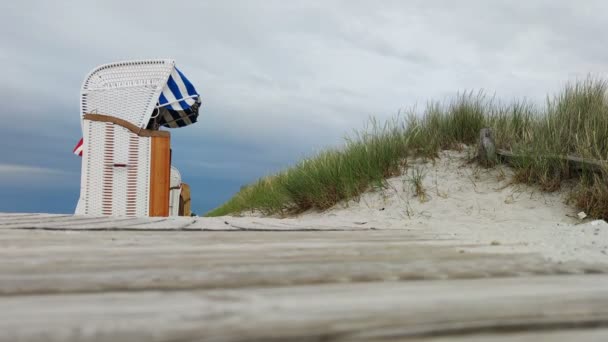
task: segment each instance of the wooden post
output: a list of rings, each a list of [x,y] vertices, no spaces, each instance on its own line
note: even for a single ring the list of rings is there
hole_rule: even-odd
[[[160,216],[165,217],[169,216],[170,172],[170,136],[163,137],[159,136],[154,136],[151,143],[150,186],[150,193],[149,216]]]
[[[181,187],[181,191],[179,203],[179,216],[191,216],[191,199],[190,188],[188,184],[184,183],[182,183]]]
[[[492,132],[490,128],[483,128],[480,132],[480,137],[478,149],[478,158],[480,163],[485,166],[492,166],[496,164],[497,160],[496,149],[494,140]]]

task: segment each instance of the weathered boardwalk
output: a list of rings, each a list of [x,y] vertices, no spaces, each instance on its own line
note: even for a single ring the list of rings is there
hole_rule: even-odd
[[[385,341],[503,341],[507,340],[608,341],[608,266],[575,262],[555,263],[531,254],[502,255],[462,252],[464,247],[457,243],[435,246],[423,244],[430,239],[451,239],[418,231],[373,229],[360,225],[331,227],[282,224],[280,220],[270,221],[251,219],[120,219],[75,217],[58,215],[0,214],[0,341],[355,341],[362,340]]]

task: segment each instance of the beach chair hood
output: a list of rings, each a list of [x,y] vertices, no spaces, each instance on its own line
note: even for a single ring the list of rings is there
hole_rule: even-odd
[[[172,128],[183,127],[197,122],[201,100],[200,96],[192,84],[181,71],[177,69],[173,60],[169,59],[160,59],[156,60],[139,60],[119,62],[102,65],[93,70],[85,79],[81,91],[81,115],[84,119],[85,114],[97,114],[109,116],[124,120],[140,128],[157,129],[161,126]]]
[[[183,127],[197,122],[201,103],[200,96],[192,84],[181,71],[174,67],[166,83],[163,88],[159,97],[156,115],[159,124],[165,127],[172,128]]]

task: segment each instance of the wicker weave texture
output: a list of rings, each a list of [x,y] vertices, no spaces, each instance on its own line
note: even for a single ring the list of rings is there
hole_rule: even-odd
[[[128,121],[142,128],[146,127],[159,98],[160,94],[175,65],[174,60],[164,59],[145,60],[121,62],[103,65],[95,69],[86,77],[81,90],[81,115],[88,113],[94,113],[114,116]]]
[[[181,185],[181,174],[177,168],[173,166],[171,166],[170,181],[170,186],[171,188],[178,187]]]
[[[85,129],[80,202],[77,214],[139,217],[148,216],[149,205],[150,157],[150,150],[151,138],[138,136],[125,128],[111,123],[85,120],[84,125]]]
[[[138,137],[139,147],[139,159],[137,173],[138,177],[137,182],[138,195],[137,200],[137,216],[149,216],[150,177],[151,171],[150,167],[151,157],[151,148],[152,138],[149,137],[145,138]]]
[[[170,189],[171,187],[170,193],[169,216],[179,216],[179,201],[181,193],[181,175],[178,169],[171,165],[170,184]]]

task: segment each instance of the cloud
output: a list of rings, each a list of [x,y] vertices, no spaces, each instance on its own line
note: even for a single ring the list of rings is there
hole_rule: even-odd
[[[0,185],[13,186],[20,183],[24,187],[28,187],[34,185],[38,186],[51,187],[61,186],[65,184],[67,179],[75,175],[64,170],[58,169],[43,168],[34,166],[10,164],[0,164]]]
[[[80,85],[85,75],[97,65],[124,59],[172,57],[203,95],[203,109],[198,125],[173,131],[174,157],[185,179],[190,175],[229,182],[232,190],[235,183],[252,179],[294,163],[298,158],[328,146],[340,146],[344,134],[363,126],[370,115],[386,120],[402,109],[432,100],[445,100],[459,91],[482,89],[502,99],[525,97],[542,104],[546,94],[558,91],[566,81],[592,74],[608,76],[608,36],[603,34],[608,1],[590,0],[583,5],[567,0],[533,0],[528,2],[467,0],[457,1],[437,0],[387,1],[317,0],[298,2],[277,0],[259,1],[167,1],[151,0],[63,1],[25,0],[0,3],[0,61],[5,66],[0,81],[0,121],[0,145],[11,146],[11,153],[0,155],[1,165],[24,165],[68,172],[71,183],[78,185],[79,159],[69,155],[81,133],[78,121]]]
[[[19,176],[25,177],[38,176],[60,175],[64,175],[67,173],[61,170],[58,170],[43,168],[22,165],[4,164],[0,164],[0,176],[4,177]]]

